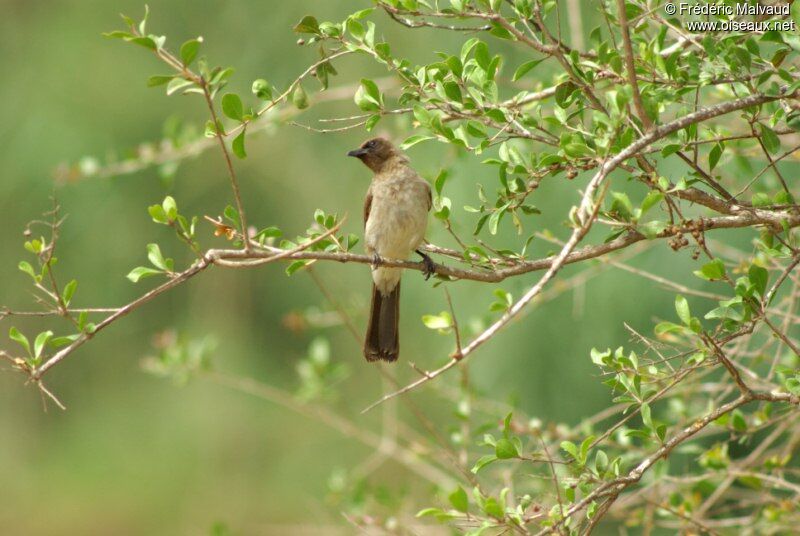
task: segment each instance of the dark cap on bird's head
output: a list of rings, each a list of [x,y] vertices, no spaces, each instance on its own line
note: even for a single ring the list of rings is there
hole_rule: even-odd
[[[396,156],[400,155],[399,151],[395,148],[391,142],[385,138],[377,137],[366,141],[357,149],[348,152],[347,155],[358,158],[368,167],[375,172],[379,171],[385,162]]]

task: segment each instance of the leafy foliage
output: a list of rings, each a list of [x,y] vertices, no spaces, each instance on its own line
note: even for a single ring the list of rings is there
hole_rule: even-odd
[[[339,21],[321,21],[309,14],[294,26],[301,46],[313,48],[320,58],[282,89],[260,78],[252,82],[252,97],[223,91],[235,70],[211,65],[201,53],[203,38],[188,40],[173,55],[164,36],[148,33],[148,14],[138,23],[125,16],[127,29],[105,35],[148,49],[172,73],[149,78],[148,86],[165,86],[166,95],[197,94],[210,115],[204,129],[178,129],[157,160],[175,169],[184,155],[217,145],[225,158],[234,199],[213,222],[215,236],[227,239],[233,249],[204,249],[200,244],[196,217],[182,214],[172,196],[147,208],[153,222],[170,227],[192,253],[192,262],[183,269],[154,242],[146,246],[148,265],[134,268],[127,276],[133,283],[154,275],[163,282],[129,304],[111,312],[73,307],[77,279],[61,287],[52,273],[59,222],[54,212],[49,237],[30,238],[23,246],[35,259],[19,262],[49,314],[67,318],[71,334],[57,337],[51,328],[29,337],[12,326],[8,337],[16,346],[0,354],[43,389],[42,376],[107,325],[209,267],[242,267],[287,260],[286,273],[309,272],[318,261],[374,262],[353,252],[358,236],[340,232],[344,219],[317,209],[306,232],[289,240],[278,227],[249,228],[231,153],[246,159],[246,135],[280,121],[270,111],[281,108],[283,121],[323,102],[343,56],[360,57],[385,69],[391,81],[357,79],[344,86],[355,115],[327,119],[343,126],[312,131],[372,130],[388,117],[403,117],[414,132],[401,143],[405,150],[427,142],[482,163],[486,172],[474,185],[475,199],[468,206],[456,207],[447,189],[455,181],[471,180],[446,166],[433,180],[435,222],[455,240],[456,248],[427,247],[458,266],[439,266],[437,285],[470,278],[493,286],[485,318],[477,319],[468,342],[455,309],[425,315],[421,321],[435,333],[454,338],[456,348],[445,364],[397,393],[445,381],[436,379],[452,368],[462,368],[462,383],[446,400],[454,405],[447,438],[416,413],[431,437],[420,455],[413,443],[395,445],[401,464],[435,484],[436,497],[410,517],[407,505],[393,504],[384,523],[364,513],[364,483],[332,478],[331,493],[361,520],[394,530],[391,519],[430,519],[466,533],[587,533],[600,523],[712,532],[789,533],[798,523],[797,461],[793,459],[800,395],[800,363],[796,327],[799,208],[783,161],[797,152],[798,110],[798,34],[778,31],[692,34],[681,30],[687,21],[637,1],[596,4],[606,23],[574,36],[564,40],[559,23],[568,14],[557,2],[532,0],[377,0],[373,8],[360,10]],[[496,405],[471,389],[466,370],[469,355],[499,333],[569,264],[598,258],[674,290],[675,316],[654,324],[652,336],[632,331],[633,347],[587,351],[609,391],[609,409],[571,427]],[[332,359],[332,341],[317,335],[297,367],[299,386],[292,397],[252,383],[221,381],[322,420],[369,446],[384,444],[348,420],[314,404],[333,399],[348,370]],[[398,54],[381,37],[382,13],[413,32],[420,28],[464,35],[456,50],[433,52],[422,66]],[[185,383],[194,374],[215,377],[209,363],[210,343],[192,344],[171,335],[159,344],[147,368]],[[669,249],[697,260],[696,287],[626,265],[612,254],[636,244]],[[548,182],[567,184],[576,194],[569,207],[537,203],[539,187]],[[534,271],[545,271],[537,283],[517,297],[497,286],[501,280]],[[542,229],[543,216],[559,219],[569,233],[566,238]],[[71,171],[78,175],[114,174],[94,160]],[[530,242],[559,248],[542,258],[531,258]],[[750,244],[738,250],[732,229],[742,229]],[[309,77],[317,78],[320,93],[310,94]],[[406,268],[423,269],[416,263],[388,260]],[[135,158],[129,170],[152,164]],[[454,229],[473,228],[472,236],[460,236]]]

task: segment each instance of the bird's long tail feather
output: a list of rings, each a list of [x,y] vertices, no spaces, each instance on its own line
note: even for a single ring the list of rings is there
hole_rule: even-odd
[[[368,362],[380,360],[391,362],[397,361],[399,351],[399,338],[398,334],[400,283],[387,295],[383,295],[373,283],[372,290],[371,308],[364,348],[364,354]]]

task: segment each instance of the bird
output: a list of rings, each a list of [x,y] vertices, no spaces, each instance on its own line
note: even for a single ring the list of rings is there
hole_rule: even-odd
[[[358,159],[372,171],[373,175],[364,203],[365,249],[368,255],[372,255],[372,294],[370,311],[364,345],[364,356],[368,362],[380,361],[395,362],[399,354],[399,305],[401,268],[379,266],[382,259],[405,260],[415,251],[421,256],[426,280],[435,272],[436,267],[432,259],[419,249],[424,240],[432,199],[430,185],[410,166],[410,160],[386,138],[378,137],[366,141],[357,149],[349,151],[347,155]]]

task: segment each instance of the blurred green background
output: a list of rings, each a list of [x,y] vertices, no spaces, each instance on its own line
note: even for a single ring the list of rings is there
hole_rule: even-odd
[[[352,371],[340,386],[345,395],[332,404],[365,428],[378,429],[380,411],[360,417],[358,411],[383,393],[379,372],[362,361],[359,348],[343,327],[290,331],[283,324],[287,314],[326,304],[306,273],[286,278],[282,265],[249,270],[212,270],[145,306],[76,352],[48,376],[49,385],[69,409],[43,411],[39,393],[7,369],[0,370],[0,534],[204,534],[217,522],[243,534],[300,534],[300,525],[338,526],[350,532],[335,508],[326,507],[328,480],[337,469],[352,467],[370,451],[310,419],[201,379],[181,388],[140,371],[140,359],[152,352],[152,337],[170,328],[191,339],[213,335],[219,343],[213,357],[216,368],[294,391],[298,384],[294,366],[307,355],[310,340],[322,333],[331,339],[332,359]],[[191,259],[167,229],[151,223],[145,207],[173,194],[184,213],[216,216],[231,199],[221,155],[215,149],[182,164],[172,184],[161,180],[154,168],[129,176],[55,184],[52,172],[58,165],[160,139],[165,120],[172,115],[201,125],[206,121],[203,103],[196,97],[170,97],[145,86],[147,76],[165,71],[145,50],[101,37],[101,32],[121,27],[120,11],[140,18],[144,6],[138,1],[4,1],[0,23],[3,123],[0,127],[3,179],[0,183],[0,303],[19,310],[36,309],[25,275],[17,270],[18,261],[29,256],[22,248],[24,226],[50,208],[49,197],[55,195],[67,217],[58,247],[60,279],[79,279],[76,306],[117,306],[131,300],[153,284],[151,279],[134,285],[124,277],[132,267],[145,263],[145,243],[156,242],[181,265]],[[515,400],[524,411],[546,421],[574,423],[605,405],[610,398],[588,357],[590,349],[628,343],[623,321],[649,333],[654,318],[671,316],[673,296],[628,273],[607,271],[530,309],[524,317],[471,358],[475,386],[499,400]],[[325,136],[289,125],[248,139],[248,160],[236,162],[250,222],[257,226],[279,225],[290,237],[305,231],[316,208],[350,215],[347,232],[361,233],[360,212],[369,172],[344,155],[367,135],[360,130]],[[290,27],[306,13],[333,21],[371,3],[339,0],[282,2],[173,0],[151,2],[151,31],[167,35],[170,46],[201,34],[210,63],[236,67],[230,88],[247,96],[252,79],[263,77],[282,88],[316,58],[316,50],[298,47]],[[420,316],[447,309],[443,291],[410,272],[403,283],[402,361],[435,368],[445,360],[453,341],[423,327]],[[496,170],[438,144],[423,144],[408,151],[417,169],[430,180],[443,165],[454,165],[446,193],[452,198],[460,235],[469,236],[475,220],[460,207],[475,203],[476,183],[496,188]],[[377,14],[378,30],[398,54],[429,63],[435,50],[458,51],[462,36],[404,29]],[[363,328],[370,279],[366,266],[324,264],[316,271]],[[546,214],[526,222],[526,233],[547,228],[564,237],[563,210],[576,200],[576,183],[547,179],[533,200]],[[491,286],[462,282],[449,285],[462,322],[484,318],[493,299]],[[429,504],[428,486],[390,463],[375,478],[392,492],[406,492],[411,509]],[[634,265],[670,276],[690,273],[688,253],[673,254],[664,246],[636,256]],[[338,61],[334,86],[387,74],[364,57]],[[28,333],[54,326],[66,330],[64,321],[7,318],[0,323],[3,334],[13,324]],[[298,118],[308,124],[317,115],[349,115],[359,112],[348,99]],[[399,141],[412,133],[408,122],[386,120],[378,127]],[[410,396],[432,412],[448,415],[439,398],[423,391]],[[501,285],[517,296],[539,276],[532,273]],[[430,241],[454,246],[440,223],[431,220]],[[201,222],[201,242],[206,248],[225,244]],[[526,60],[523,50],[495,45],[516,65]],[[499,244],[516,245],[521,241],[506,222]],[[394,369],[401,380],[413,379],[413,372],[403,362]],[[553,246],[534,239],[533,255],[545,255]],[[562,282],[578,272],[572,267],[561,275]]]

